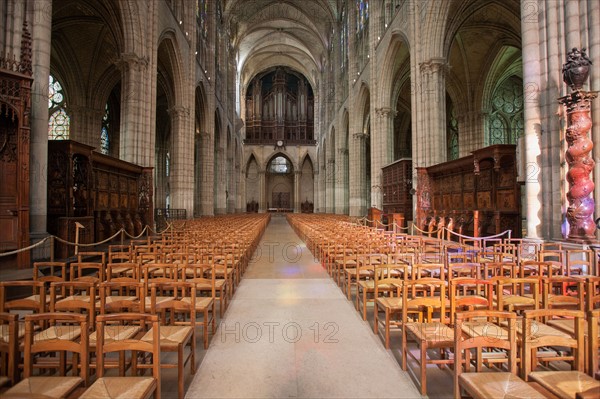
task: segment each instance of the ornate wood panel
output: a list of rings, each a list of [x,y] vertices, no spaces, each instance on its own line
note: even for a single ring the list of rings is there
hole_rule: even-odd
[[[451,218],[456,230],[463,234],[480,236],[493,235],[511,229],[513,237],[521,237],[521,221],[520,186],[516,179],[516,145],[494,145],[473,152],[472,155],[426,168],[418,168],[418,223],[421,228],[430,224],[431,218]],[[478,225],[474,226],[474,211],[478,211]],[[444,220],[446,225],[451,221]]]
[[[413,199],[411,194],[412,184],[412,161],[409,159],[402,159],[382,168],[383,196],[383,212],[387,214],[394,213],[403,213],[405,220],[412,220],[413,216]]]
[[[100,241],[111,236],[122,227],[130,234],[137,235],[142,231],[144,226],[153,224],[152,185],[152,168],[145,168],[93,151],[94,148],[71,140],[63,141],[50,141],[48,147],[48,230],[53,234],[60,234],[72,230],[65,228],[55,231],[58,225],[63,226],[70,221],[74,223],[78,218],[92,217],[94,222],[87,225],[93,230],[89,237],[93,241]]]
[[[25,22],[23,28],[20,61],[8,55],[0,57],[0,252],[11,251],[29,246],[29,196],[30,116],[30,103],[32,78],[31,57],[31,38]],[[22,252],[15,256],[0,258],[1,262],[16,263],[19,268],[28,267],[30,262],[29,252]]]

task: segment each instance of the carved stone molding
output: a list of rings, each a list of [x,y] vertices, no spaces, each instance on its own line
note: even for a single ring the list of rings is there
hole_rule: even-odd
[[[120,70],[125,71],[133,68],[138,71],[146,70],[149,64],[149,60],[148,57],[142,57],[132,53],[122,53],[119,59],[114,63]]]
[[[390,118],[396,116],[397,112],[391,108],[387,107],[384,107],[380,108],[376,108],[375,111],[377,116],[381,118]]]
[[[441,73],[446,73],[450,67],[448,63],[442,58],[433,58],[428,61],[423,62],[419,64],[420,72],[424,74]]]
[[[186,117],[190,115],[190,111],[189,108],[184,107],[180,106],[176,106],[169,108],[167,111],[172,118],[179,118]]]
[[[368,137],[368,135],[364,133],[360,132],[361,133],[354,133],[353,136],[354,140],[358,141],[361,140],[365,141]]]

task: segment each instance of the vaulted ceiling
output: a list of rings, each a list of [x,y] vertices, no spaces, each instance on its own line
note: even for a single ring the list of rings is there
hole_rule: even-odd
[[[337,0],[232,0],[227,2],[225,15],[230,25],[234,48],[238,51],[238,70],[240,74],[242,87],[247,87],[248,82],[258,73],[273,66],[282,65],[295,69],[305,75],[316,90],[320,71],[324,68],[327,53],[337,19]]]

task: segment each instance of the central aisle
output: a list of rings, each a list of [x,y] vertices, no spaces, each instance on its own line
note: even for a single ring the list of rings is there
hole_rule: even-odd
[[[379,338],[373,334],[371,326],[363,322],[359,314],[297,236],[282,215],[274,215],[218,329],[187,393],[186,398],[412,398],[421,397],[413,384],[390,353],[385,350]]]

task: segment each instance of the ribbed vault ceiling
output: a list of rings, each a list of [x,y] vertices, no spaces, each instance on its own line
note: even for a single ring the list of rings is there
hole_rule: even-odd
[[[291,67],[304,74],[316,89],[318,82],[318,73],[322,70],[337,17],[337,0],[232,0],[227,3],[225,14],[231,28],[234,48],[238,50],[238,69],[240,73],[242,87],[246,87],[250,79],[258,73],[273,66],[280,65]]]

